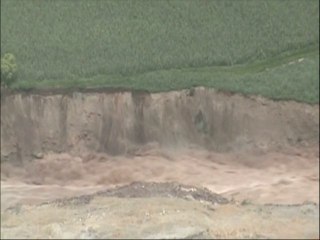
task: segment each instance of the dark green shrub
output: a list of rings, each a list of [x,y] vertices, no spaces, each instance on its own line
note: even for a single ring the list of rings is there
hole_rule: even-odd
[[[1,59],[1,85],[4,86],[9,86],[16,80],[17,74],[17,67],[16,60],[14,55],[10,53],[6,53]]]

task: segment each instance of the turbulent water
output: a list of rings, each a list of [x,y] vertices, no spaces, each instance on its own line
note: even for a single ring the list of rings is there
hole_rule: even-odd
[[[258,203],[282,203],[289,204],[302,203],[306,201],[319,202],[319,147],[313,147],[301,149],[291,149],[286,152],[232,153],[225,154],[198,149],[187,149],[183,151],[166,151],[151,147],[132,156],[111,156],[104,154],[91,154],[80,157],[74,157],[68,154],[50,154],[41,159],[26,163],[24,167],[14,167],[8,164],[2,164],[1,172],[2,206],[12,205],[17,202],[40,203],[41,201],[70,196],[74,194],[84,194],[111,187],[127,184],[134,181],[177,182],[204,187],[229,198],[234,198],[238,200],[248,199]]]

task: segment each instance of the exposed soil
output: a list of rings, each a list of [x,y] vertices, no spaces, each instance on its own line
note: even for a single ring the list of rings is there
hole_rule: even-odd
[[[319,106],[292,102],[275,102],[259,97],[245,97],[235,94],[229,94],[218,92],[212,89],[195,88],[191,95],[189,90],[152,94],[144,92],[120,92],[116,93],[102,92],[98,93],[86,92],[71,92],[52,95],[17,93],[4,96],[1,100],[1,161],[21,163],[32,160],[39,153],[70,153],[76,156],[85,153],[96,152],[114,155],[132,154],[137,152],[146,144],[155,142],[162,148],[175,150],[188,148],[192,145],[216,152],[225,152],[255,150],[278,150],[286,146],[306,146],[319,143]]]
[[[130,95],[116,95],[115,100],[103,95],[77,96],[68,100],[53,96],[28,96],[23,100],[14,94],[1,103],[2,114],[7,113],[5,117],[1,116],[1,166],[1,238],[135,238],[319,238],[319,142],[318,138],[319,130],[319,107],[287,102],[276,103],[265,99],[243,99],[238,96],[223,96],[219,94],[211,98],[208,92],[200,89],[195,91],[192,101],[185,93],[161,96],[134,97],[129,101]],[[98,102],[107,106],[115,104],[118,108],[104,107],[94,112],[103,114],[103,108],[107,113],[101,118],[87,115]],[[113,147],[118,148],[119,154],[108,151]],[[227,100],[230,107],[223,107],[222,103]],[[213,111],[207,101],[212,101]],[[64,132],[60,132],[60,127],[64,127]],[[123,140],[128,140],[121,146]]]

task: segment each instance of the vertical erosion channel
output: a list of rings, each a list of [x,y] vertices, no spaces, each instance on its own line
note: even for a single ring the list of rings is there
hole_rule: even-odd
[[[134,105],[134,141],[138,144],[145,144],[146,142],[145,132],[144,125],[144,106],[147,93],[137,91],[133,91],[132,94],[132,98]]]

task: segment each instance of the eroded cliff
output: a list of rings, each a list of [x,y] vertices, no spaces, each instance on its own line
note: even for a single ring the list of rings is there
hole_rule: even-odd
[[[91,91],[84,92],[28,93],[21,93],[1,94],[1,161],[25,161],[32,158],[36,153],[51,152],[69,152],[75,154],[86,152],[104,152],[115,155],[120,154],[130,154],[139,146],[149,143],[158,143],[161,147],[168,148],[187,147],[191,145],[199,145],[217,151],[226,151],[241,150],[251,148],[267,148],[283,146],[289,144],[305,144],[317,142],[319,133],[319,105],[313,106],[300,103],[283,101],[276,102],[258,97],[246,97],[235,94],[228,94],[200,87],[191,90],[175,91],[164,93],[153,93],[121,91],[117,92]]]

